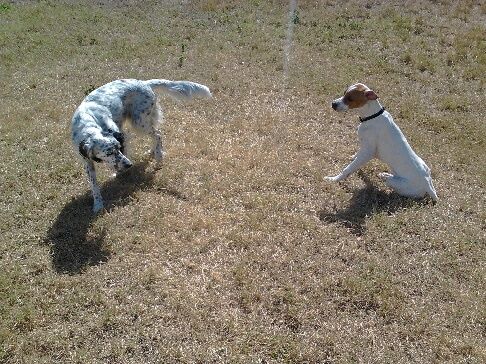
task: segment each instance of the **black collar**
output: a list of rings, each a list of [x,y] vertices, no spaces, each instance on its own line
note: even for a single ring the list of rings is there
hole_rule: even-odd
[[[384,106],[383,108],[382,106],[381,110],[374,114],[370,116],[363,118],[359,117],[360,122],[364,122],[377,117],[382,114],[385,110]]]

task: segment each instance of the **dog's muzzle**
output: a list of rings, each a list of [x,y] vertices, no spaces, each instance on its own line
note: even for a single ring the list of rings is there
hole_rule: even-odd
[[[331,105],[334,110],[337,110],[339,103],[337,101],[333,101]]]

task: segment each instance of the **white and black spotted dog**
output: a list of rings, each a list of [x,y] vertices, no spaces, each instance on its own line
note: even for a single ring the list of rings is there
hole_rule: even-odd
[[[125,154],[126,143],[122,127],[125,121],[129,121],[135,130],[141,131],[152,136],[154,141],[153,153],[155,160],[160,161],[163,156],[163,150],[161,134],[158,127],[162,120],[162,113],[154,90],[159,90],[177,100],[189,100],[195,97],[210,98],[211,94],[209,88],[203,85],[188,81],[173,81],[158,79],[144,81],[132,79],[124,79],[111,82],[93,91],[84,99],[75,112],[72,119],[72,141],[75,148],[85,161],[85,167],[91,187],[94,201],[93,209],[95,213],[103,209],[103,201],[99,187],[96,181],[95,162],[108,164],[116,172],[120,172],[131,167],[132,163]]]

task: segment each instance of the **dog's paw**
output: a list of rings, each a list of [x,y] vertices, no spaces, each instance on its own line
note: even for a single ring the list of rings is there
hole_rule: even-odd
[[[384,173],[379,173],[378,176],[380,178],[383,180],[385,180],[391,177],[393,177],[393,175],[389,173],[383,172]]]
[[[328,176],[324,177],[325,180],[333,182],[338,182],[342,180],[343,179],[341,175],[336,175],[338,176]]]

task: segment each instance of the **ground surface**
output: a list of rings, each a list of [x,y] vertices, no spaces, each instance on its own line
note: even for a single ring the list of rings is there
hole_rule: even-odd
[[[478,363],[486,361],[485,207],[486,177],[485,137],[486,7],[478,1],[299,1],[295,12],[290,14],[288,1],[197,1],[4,2],[0,4],[0,147],[2,159],[0,166],[0,363]],[[88,91],[116,78],[161,78],[194,80],[210,86],[215,98],[186,105],[163,99],[166,119],[164,130],[167,157],[159,170],[143,154],[152,142],[134,137],[131,150],[136,166],[122,178],[112,180],[106,170],[99,173],[109,211],[92,217],[90,191],[82,168],[70,146],[69,125],[71,114]],[[386,189],[376,176],[387,167],[375,161],[342,184],[327,184],[322,177],[338,173],[356,150],[357,116],[333,113],[329,102],[358,80],[374,88],[419,155],[431,166],[440,201],[437,205],[402,198]]]

